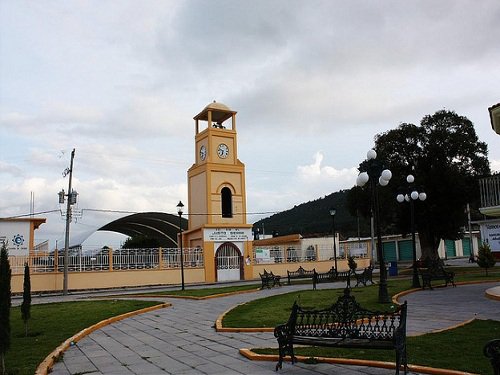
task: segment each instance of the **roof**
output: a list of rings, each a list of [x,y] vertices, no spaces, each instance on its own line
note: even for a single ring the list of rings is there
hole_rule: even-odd
[[[254,246],[266,246],[279,245],[288,244],[301,241],[302,237],[300,234],[292,234],[290,235],[280,236],[266,239],[258,240],[254,240],[253,243]]]
[[[34,229],[38,229],[40,225],[46,223],[46,218],[26,217],[28,218],[0,218],[0,221],[9,221],[14,222],[12,221],[21,222],[30,222],[34,224]]]
[[[221,123],[232,117],[232,116],[238,112],[232,111],[229,107],[224,104],[214,101],[207,105],[199,114],[194,117],[195,120],[199,120],[208,121],[208,112],[211,111],[212,113],[212,121],[214,122]]]
[[[494,131],[498,134],[500,134],[500,103],[496,103],[498,104],[491,106],[493,107],[488,108],[490,115],[491,124]]]
[[[109,223],[98,229],[100,231],[110,231],[120,233],[131,237],[133,236],[142,235],[158,239],[161,247],[172,248],[177,247],[177,236],[179,232],[179,220],[184,231],[188,226],[188,220],[172,214],[157,212],[149,212],[147,213],[139,213],[126,216]]]

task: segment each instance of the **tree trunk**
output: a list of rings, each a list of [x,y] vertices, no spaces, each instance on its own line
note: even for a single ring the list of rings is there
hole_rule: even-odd
[[[4,355],[3,353],[0,354],[1,360],[1,365],[2,373],[3,375],[6,374],[5,364],[5,360]]]
[[[438,250],[440,242],[440,239],[425,231],[421,231],[419,234],[419,238],[421,250],[421,259],[427,259],[434,260],[439,259]]]

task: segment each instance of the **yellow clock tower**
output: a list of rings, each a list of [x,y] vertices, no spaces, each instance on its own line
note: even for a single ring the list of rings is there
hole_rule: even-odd
[[[225,105],[214,101],[208,105],[195,117],[195,162],[188,171],[189,225],[184,237],[190,247],[200,246],[204,249],[205,271],[206,282],[238,280],[252,277],[251,266],[244,260],[252,254],[252,225],[246,223],[245,166],[238,158],[237,149],[236,113]]]

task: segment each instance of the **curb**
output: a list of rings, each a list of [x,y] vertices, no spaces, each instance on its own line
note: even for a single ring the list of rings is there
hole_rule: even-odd
[[[258,287],[257,289],[253,289],[241,291],[230,292],[211,295],[202,297],[190,296],[172,295],[164,294],[160,295],[146,294],[139,294],[117,295],[107,296],[102,298],[173,298],[180,299],[199,300],[203,300],[215,298],[219,298],[234,295],[241,294],[252,293],[256,292],[260,290]]]
[[[490,290],[494,289],[498,289],[500,293],[500,288],[498,287],[492,287],[494,288],[487,289],[485,292],[485,296],[490,299],[498,301],[500,301],[500,294],[496,293],[494,293]]]
[[[247,327],[237,328],[227,327],[223,327],[222,323],[223,319],[226,314],[239,306],[240,306],[246,303],[241,303],[232,307],[224,312],[216,319],[215,324],[215,328],[216,332],[223,332],[236,333],[243,332],[247,333],[270,332],[274,332],[274,327],[249,328]]]
[[[71,346],[86,336],[98,329],[118,321],[140,314],[172,306],[168,303],[163,303],[158,305],[153,306],[138,310],[133,311],[103,320],[93,325],[82,330],[66,340],[47,356],[38,366],[35,372],[35,375],[47,375],[51,370],[54,364],[63,353]]]
[[[337,364],[363,366],[388,369],[395,369],[396,367],[395,363],[389,362],[366,360],[359,359],[339,358],[313,357],[316,361],[320,363]],[[408,364],[408,369],[415,372],[436,375],[479,375],[477,374],[454,370],[435,368],[424,366]],[[249,349],[240,349],[239,351],[241,355],[251,360],[266,361],[278,361],[279,357],[278,355],[267,355],[255,353]],[[302,362],[308,361],[312,357],[300,356],[296,356],[297,361]],[[285,360],[287,361],[291,361],[290,357],[286,355]]]

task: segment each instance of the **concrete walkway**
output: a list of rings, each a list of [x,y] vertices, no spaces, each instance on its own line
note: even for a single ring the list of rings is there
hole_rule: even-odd
[[[277,343],[272,333],[216,333],[213,327],[217,317],[235,305],[255,299],[296,290],[309,290],[311,285],[293,285],[259,292],[198,301],[166,298],[162,301],[173,303],[171,307],[143,314],[117,322],[96,331],[80,341],[65,352],[63,359],[54,365],[53,374],[198,374],[275,374],[275,362],[250,361],[239,354],[239,348],[276,347]],[[489,283],[435,289],[431,291],[419,291],[402,297],[401,301],[408,300],[408,334],[413,335],[448,328],[475,317],[500,320],[500,302],[484,297],[484,291],[499,284]],[[344,375],[365,374],[393,374],[394,370],[355,366],[323,364],[292,364],[285,362],[280,374],[340,374]],[[87,295],[40,298],[45,302],[64,299],[87,298]],[[324,288],[343,287],[340,283],[319,285]]]

